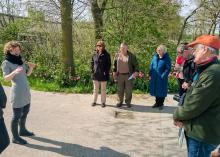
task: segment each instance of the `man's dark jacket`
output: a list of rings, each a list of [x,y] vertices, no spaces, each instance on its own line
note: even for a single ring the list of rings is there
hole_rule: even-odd
[[[220,144],[220,96],[219,92],[220,88],[220,64],[217,62],[214,63],[210,63],[201,67],[197,66],[197,70],[199,74],[198,79],[192,83],[191,87],[187,91],[186,96],[184,100],[183,106],[178,108],[175,112],[173,116],[174,120],[182,121],[184,125],[186,131],[186,135],[199,141],[204,142],[210,144]]]

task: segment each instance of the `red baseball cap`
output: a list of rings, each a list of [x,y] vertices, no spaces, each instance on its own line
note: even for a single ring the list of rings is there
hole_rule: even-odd
[[[196,45],[197,44],[202,44],[208,46],[209,46],[216,49],[220,49],[220,41],[218,37],[217,36],[209,35],[203,35],[197,38],[196,39],[196,40],[189,44],[187,45],[190,47],[192,47]]]

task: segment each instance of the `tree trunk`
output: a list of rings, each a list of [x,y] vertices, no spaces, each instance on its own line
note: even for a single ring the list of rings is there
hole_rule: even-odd
[[[211,31],[213,36],[215,33],[217,22],[220,12],[220,10],[218,10],[217,13],[214,14],[214,19],[212,19],[212,23],[209,30],[208,34],[211,34]]]
[[[107,5],[107,0],[103,0],[102,4],[99,7],[98,0],[91,0],[91,9],[94,22],[95,28],[95,38],[98,39],[102,39],[103,35],[102,37],[103,27],[103,14],[105,9],[106,3]]]
[[[208,34],[210,35],[212,31],[213,25],[214,27],[214,23],[213,21],[209,29]]]
[[[216,24],[215,22],[214,27],[212,31],[212,35],[216,35],[215,34],[217,23]]]
[[[69,0],[62,0],[60,1],[61,7],[61,17],[62,35],[62,53],[64,70],[65,74],[69,76],[70,77],[75,75],[75,72],[73,58],[73,46],[72,29],[72,24],[73,20],[72,15],[73,7],[71,2],[73,1]]]
[[[220,36],[220,23],[219,25],[219,38]]]
[[[183,35],[183,33],[187,24],[188,19],[194,15],[197,11],[198,9],[202,7],[205,3],[206,2],[202,1],[199,6],[192,11],[190,15],[185,18],[183,25],[181,29],[177,44],[178,45],[179,45]]]

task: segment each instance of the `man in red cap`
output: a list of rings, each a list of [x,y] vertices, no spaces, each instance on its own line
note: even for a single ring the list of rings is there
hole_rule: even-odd
[[[188,152],[188,157],[209,157],[211,153],[217,146],[220,142],[220,99],[219,95],[220,83],[219,84],[220,76],[220,64],[217,58],[220,47],[220,41],[218,37],[210,35],[204,35],[199,37],[193,42],[187,45],[193,48],[194,61],[197,66],[196,75],[194,76],[194,80],[191,86],[187,91],[183,104],[183,106],[179,107],[174,113],[173,117],[175,126],[184,127],[186,137]]]

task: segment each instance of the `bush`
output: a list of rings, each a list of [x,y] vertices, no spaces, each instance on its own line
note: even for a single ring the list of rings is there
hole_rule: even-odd
[[[60,32],[56,30],[56,33],[51,30],[44,30],[32,32],[28,32],[28,29],[32,26],[38,27],[38,23],[34,23],[29,20],[22,20],[8,25],[6,28],[1,29],[0,34],[0,47],[1,51],[0,55],[0,59],[3,60],[3,55],[2,51],[4,43],[10,40],[21,40],[23,49],[23,55],[26,61],[35,63],[37,66],[34,71],[30,79],[30,83],[33,88],[38,90],[51,91],[67,92],[86,93],[91,93],[93,88],[91,77],[90,69],[90,65],[91,53],[94,49],[94,45],[95,43],[93,29],[90,28],[91,24],[80,22],[80,28],[75,28],[75,34],[74,35],[77,39],[74,40],[74,60],[76,75],[80,77],[80,80],[74,79],[68,75],[64,75],[63,67],[62,62],[60,41],[61,36]],[[139,63],[140,69],[144,74],[144,78],[134,80],[134,90],[138,93],[144,93],[149,92],[149,82],[148,77],[149,65],[157,45],[158,44],[139,45],[135,42],[129,45],[130,51],[134,53],[137,57]],[[118,50],[119,42],[115,40],[110,40],[112,36],[107,36],[106,47],[109,53],[111,54],[112,62],[115,54]],[[169,92],[177,92],[177,84],[175,78],[171,77],[169,80]],[[107,83],[107,93],[111,94],[116,93],[117,89],[115,84],[112,80]],[[175,45],[171,43],[167,43],[164,45],[169,45],[168,50],[169,54],[174,62],[175,58]],[[82,27],[86,24],[87,27]],[[43,25],[40,22],[39,25]],[[42,29],[44,27],[39,27]],[[30,23],[32,24],[30,27]]]

